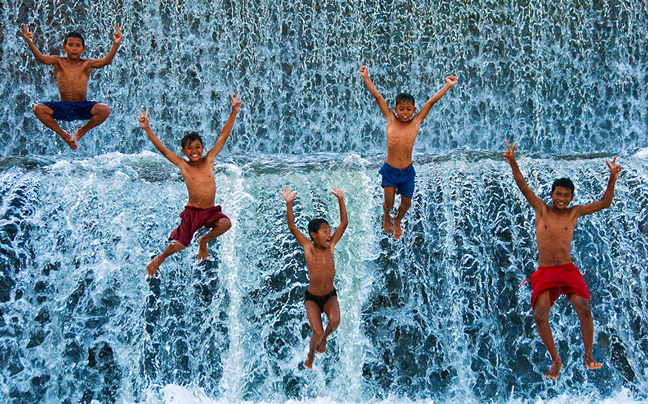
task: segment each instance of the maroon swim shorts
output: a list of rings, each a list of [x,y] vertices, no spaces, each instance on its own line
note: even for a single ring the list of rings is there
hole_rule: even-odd
[[[535,301],[539,295],[546,291],[550,291],[550,301],[552,306],[561,293],[569,297],[572,293],[590,300],[590,295],[587,286],[583,277],[579,270],[572,262],[568,264],[546,267],[539,267],[531,276],[529,280],[532,286],[531,306],[534,306]]]
[[[181,222],[179,226],[169,235],[169,240],[176,240],[185,246],[188,246],[192,239],[195,232],[202,227],[216,227],[217,221],[222,218],[228,218],[225,214],[222,213],[220,206],[205,209],[189,206],[185,206],[184,211],[180,214]]]

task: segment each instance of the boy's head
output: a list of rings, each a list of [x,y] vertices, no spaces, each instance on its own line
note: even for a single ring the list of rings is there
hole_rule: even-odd
[[[78,59],[85,50],[85,44],[83,36],[77,31],[72,31],[65,35],[63,49],[66,53],[69,58],[74,59]]]
[[[568,178],[559,178],[552,183],[552,188],[550,194],[552,201],[553,205],[559,209],[563,209],[567,207],[571,202],[573,200],[575,187],[572,181]]]
[[[64,38],[64,46],[68,44],[68,40],[71,38],[75,38],[80,40],[81,42],[81,46],[85,47],[85,43],[84,38],[81,33],[80,33],[76,31],[72,31],[72,32],[67,33]]]
[[[326,220],[320,218],[316,218],[311,220],[308,225],[308,231],[311,238],[316,246],[327,247],[330,243],[331,236],[330,235],[330,226]]]
[[[415,100],[413,96],[409,94],[405,93],[397,94],[394,110],[399,120],[403,122],[407,122],[411,120],[416,110],[415,105]]]
[[[203,149],[203,141],[200,135],[196,132],[190,132],[185,135],[182,139],[181,143],[182,147],[182,151],[191,161],[198,160],[202,157]]]

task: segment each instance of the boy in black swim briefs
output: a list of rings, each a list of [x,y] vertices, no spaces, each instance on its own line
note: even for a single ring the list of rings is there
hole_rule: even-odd
[[[289,186],[284,186],[280,193],[286,201],[288,226],[291,232],[303,249],[308,271],[310,282],[305,294],[305,307],[313,335],[310,341],[309,353],[304,365],[308,369],[312,368],[315,352],[325,353],[327,337],[338,328],[340,320],[340,314],[337,294],[334,285],[335,268],[334,257],[334,248],[346,229],[348,222],[343,192],[337,188],[333,188],[331,193],[337,197],[340,211],[340,224],[332,235],[329,224],[323,219],[314,219],[309,222],[307,229],[312,240],[308,240],[296,226],[292,207],[296,192],[291,192]],[[328,325],[324,331],[321,316],[322,312],[328,317]]]
[[[383,227],[386,233],[393,233],[395,239],[401,238],[402,234],[401,221],[411,204],[414,188],[415,171],[412,165],[412,152],[420,125],[429,113],[433,105],[444,96],[449,89],[456,84],[458,80],[456,76],[447,76],[445,86],[426,102],[420,112],[416,114],[415,101],[411,95],[403,93],[396,96],[396,104],[393,112],[389,107],[368,76],[368,70],[366,66],[362,66],[359,72],[371,94],[376,100],[380,109],[387,121],[387,161],[378,172],[383,176],[382,185],[384,192],[383,217]],[[393,207],[396,193],[401,195],[401,202],[392,225],[390,212]]]
[[[33,110],[35,115],[43,124],[57,133],[70,148],[78,149],[77,141],[91,129],[103,123],[110,114],[110,109],[107,105],[92,101],[87,101],[87,85],[92,69],[101,68],[111,63],[115,56],[122,38],[119,24],[117,24],[113,36],[113,45],[105,57],[97,59],[82,59],[81,56],[85,50],[84,37],[79,33],[74,31],[67,34],[62,45],[67,56],[63,57],[52,55],[43,55],[34,44],[33,35],[28,29],[27,25],[23,25],[23,35],[31,51],[39,62],[53,66],[58,86],[61,101],[55,102],[45,102],[36,104]],[[60,120],[70,121],[79,120],[89,120],[86,124],[77,128],[73,138],[69,132],[62,129],[56,121]]]

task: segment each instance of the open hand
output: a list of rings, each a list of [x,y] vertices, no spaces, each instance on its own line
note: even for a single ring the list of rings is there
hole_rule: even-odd
[[[507,150],[508,151],[504,152],[503,157],[510,163],[515,161],[515,156],[514,151],[517,144],[517,142],[516,141],[512,147],[509,146],[508,140],[505,140],[506,148],[507,146]]]
[[[149,127],[149,121],[148,117],[149,111],[147,107],[145,115],[144,113],[143,115],[142,113],[138,108],[138,112],[140,116],[139,121],[140,126],[145,129]]]
[[[359,72],[362,77],[368,77],[368,70],[367,66],[363,65],[360,69]]]
[[[23,24],[22,27],[23,33],[23,37],[28,41],[33,41],[33,33],[28,30],[28,26],[25,24]]]
[[[292,203],[294,200],[296,193],[296,191],[291,192],[289,186],[284,186],[280,193],[287,203]]]
[[[241,105],[241,101],[239,100],[240,92],[239,93],[238,92],[235,100],[232,93],[230,93],[230,95],[232,103],[232,111],[237,113],[240,111]]]
[[[450,76],[446,78],[446,84],[450,86],[451,87],[455,85],[458,81],[458,78],[455,76]]]
[[[119,44],[121,41],[123,37],[123,36],[120,29],[120,25],[117,23],[115,26],[115,32],[113,35],[113,40],[115,44]]]
[[[333,187],[330,193],[334,195],[339,199],[343,199],[344,197],[343,191],[337,188]]]
[[[612,161],[611,164],[606,158],[606,163],[608,166],[610,170],[610,176],[616,178],[617,178],[619,173],[621,170],[621,166],[615,164],[617,156],[615,156]]]

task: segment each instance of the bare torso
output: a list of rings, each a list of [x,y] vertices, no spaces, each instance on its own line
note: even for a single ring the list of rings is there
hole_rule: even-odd
[[[70,60],[66,58],[57,57],[57,63],[54,64],[54,71],[57,81],[61,101],[70,102],[85,101],[87,98],[87,86],[92,69],[88,65],[88,60]]]
[[[314,295],[319,296],[323,296],[331,292],[334,288],[335,265],[334,260],[333,253],[331,248],[321,249],[314,246],[309,251],[305,251],[305,255],[310,281],[308,291]]]
[[[215,183],[213,161],[208,161],[208,159],[203,157],[200,161],[193,163],[188,162],[181,167],[180,170],[187,187],[188,195],[188,200],[187,205],[198,208],[206,209],[214,206],[215,194]]]
[[[414,120],[404,123],[395,119],[387,123],[387,164],[397,169],[403,170],[412,164],[412,154],[414,145],[418,132],[420,124]]]
[[[571,262],[571,245],[574,229],[577,222],[574,207],[564,209],[562,212],[554,209],[551,206],[545,205],[540,213],[536,215],[536,231],[539,266],[550,266],[567,264]]]

